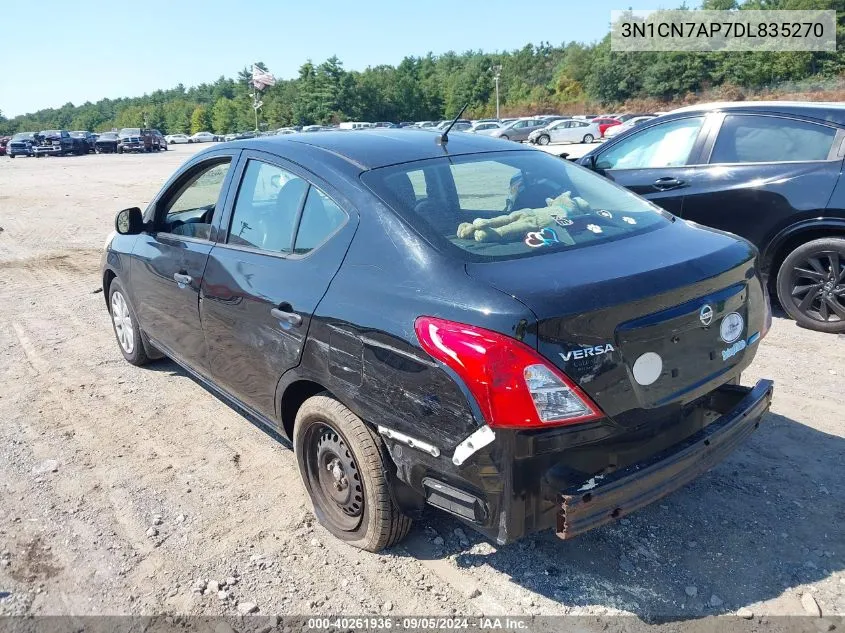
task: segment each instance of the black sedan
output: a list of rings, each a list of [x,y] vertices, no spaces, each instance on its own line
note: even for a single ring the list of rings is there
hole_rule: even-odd
[[[756,428],[769,405],[773,384],[763,379],[752,388],[737,385],[771,322],[754,247],[742,239],[687,223],[574,164],[533,149],[481,136],[456,134],[451,139],[408,129],[295,134],[231,142],[197,153],[173,175],[143,213],[136,207],[119,212],[103,258],[103,289],[121,354],[135,366],[166,355],[246,416],[292,444],[317,516],[328,531],[358,547],[374,551],[400,541],[426,504],[443,509],[500,544],[548,527],[567,539],[629,513],[677,489],[722,459]]]
[[[745,237],[761,249],[760,266],[784,310],[802,326],[824,332],[845,332],[845,183],[841,177],[845,155],[845,104],[793,102],[739,102],[687,107],[645,123],[606,142],[578,161],[681,217]]]
[[[94,144],[96,154],[97,153],[117,153],[119,140],[118,134],[114,132],[106,132],[100,134],[97,138]]]

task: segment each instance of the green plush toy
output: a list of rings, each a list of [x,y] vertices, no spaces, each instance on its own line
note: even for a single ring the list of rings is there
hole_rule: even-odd
[[[561,242],[573,244],[573,242],[567,231],[561,228],[560,219],[576,214],[589,212],[590,208],[589,204],[583,198],[571,196],[571,192],[567,191],[554,198],[548,198],[546,207],[534,209],[525,209],[514,211],[509,214],[490,218],[478,218],[471,222],[461,223],[457,229],[457,237],[463,239],[472,239],[481,242],[522,240],[528,232],[539,231],[546,227],[554,227]]]

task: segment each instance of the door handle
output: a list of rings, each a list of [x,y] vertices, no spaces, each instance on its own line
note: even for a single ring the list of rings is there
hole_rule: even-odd
[[[176,273],[172,276],[177,283],[180,288],[183,288],[191,284],[193,280],[191,276],[186,274]]]
[[[664,177],[655,181],[653,184],[654,187],[659,190],[668,190],[680,187],[684,185],[685,181],[672,177]]]
[[[270,313],[274,318],[287,323],[293,326],[299,326],[302,322],[302,316],[292,311],[286,311],[279,308],[271,308]],[[289,304],[282,307],[290,307]]]

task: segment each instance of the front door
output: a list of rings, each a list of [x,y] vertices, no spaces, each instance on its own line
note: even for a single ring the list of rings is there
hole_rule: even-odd
[[[174,181],[153,204],[148,219],[153,225],[151,230],[140,235],[134,248],[130,274],[133,300],[140,326],[153,342],[169,355],[175,356],[201,373],[208,374],[207,351],[199,317],[198,300],[206,263],[213,244],[215,219],[228,186],[233,155],[221,154],[193,165]]]
[[[689,165],[689,160],[700,143],[699,138],[704,121],[704,116],[693,116],[667,121],[644,129],[604,148],[596,154],[595,169],[610,179],[659,205],[674,214],[681,215],[685,193],[695,173],[695,167]]]
[[[274,415],[276,387],[283,373],[298,364],[312,316],[342,261],[354,231],[357,217],[351,210],[345,210],[323,191],[326,184],[312,185],[306,172],[277,158],[254,152],[241,170],[240,185],[234,205],[224,221],[228,234],[211,250],[202,285],[201,317],[209,349],[209,360],[214,380],[246,405],[272,419]]]

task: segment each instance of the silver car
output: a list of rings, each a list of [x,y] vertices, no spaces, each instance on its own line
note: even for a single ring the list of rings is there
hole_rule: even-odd
[[[529,142],[544,145],[563,142],[576,143],[591,143],[601,136],[598,124],[589,121],[577,119],[563,119],[554,121],[545,127],[534,131],[529,135]]]
[[[507,140],[520,141],[525,141],[533,131],[541,128],[546,125],[546,121],[539,118],[521,118],[503,126],[502,128],[494,130],[490,135],[495,138],[502,138]]]

